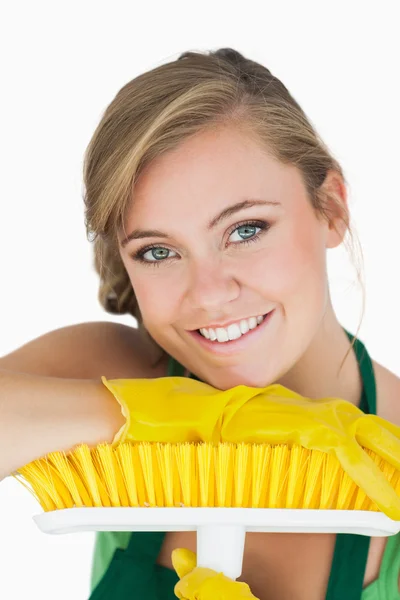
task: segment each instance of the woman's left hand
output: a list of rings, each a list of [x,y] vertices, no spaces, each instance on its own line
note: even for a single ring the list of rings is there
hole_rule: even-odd
[[[186,549],[179,548],[172,551],[172,560],[173,566],[178,575],[180,580],[175,587],[174,592],[177,597],[183,600],[219,600],[259,600],[251,592],[248,584],[234,581],[226,576],[211,569],[202,567],[197,567],[197,558],[195,553]]]

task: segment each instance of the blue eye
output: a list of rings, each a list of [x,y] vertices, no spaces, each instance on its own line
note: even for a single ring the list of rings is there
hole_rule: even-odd
[[[261,228],[257,226],[252,224],[247,223],[239,226],[235,228],[233,232],[229,235],[231,235],[234,233],[238,232],[239,235],[252,236],[252,237],[243,239],[240,241],[252,241],[258,239],[256,233],[255,235],[254,230],[258,228],[260,229]],[[240,230],[244,231],[244,233],[239,233]]]
[[[229,236],[237,232],[241,236],[251,236],[233,243],[234,247],[236,245],[240,246],[244,244],[247,244],[258,241],[261,235],[261,232],[265,233],[270,227],[270,223],[263,221],[248,221],[241,224],[236,224],[233,229],[229,232]],[[146,265],[157,266],[157,267],[173,258],[167,254],[173,251],[167,248],[153,244],[140,249],[132,255],[133,259]],[[147,252],[151,252],[152,259],[147,259],[143,257]],[[255,233],[256,228],[260,230],[260,232]],[[242,229],[242,233],[238,232]]]

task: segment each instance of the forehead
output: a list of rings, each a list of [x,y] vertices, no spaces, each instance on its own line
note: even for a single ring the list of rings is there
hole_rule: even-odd
[[[170,217],[177,210],[182,218],[193,218],[193,214],[203,214],[212,216],[218,208],[249,197],[283,201],[285,197],[290,199],[294,192],[305,194],[305,189],[299,172],[293,165],[285,165],[274,158],[262,144],[247,132],[234,127],[220,127],[213,130],[207,130],[185,140],[175,149],[168,152],[153,160],[142,172],[134,187],[128,221],[135,219],[153,219],[156,215],[161,219]]]

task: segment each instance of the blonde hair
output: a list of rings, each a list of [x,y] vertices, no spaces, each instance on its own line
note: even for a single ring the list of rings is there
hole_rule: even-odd
[[[141,315],[130,280],[119,254],[118,243],[118,230],[123,227],[125,213],[132,199],[135,184],[141,172],[153,159],[174,148],[189,137],[216,125],[234,124],[256,138],[276,158],[284,163],[296,166],[302,176],[311,203],[319,217],[329,219],[326,200],[321,192],[321,187],[329,170],[337,171],[347,185],[342,168],[323,142],[299,105],[281,81],[265,67],[229,47],[205,53],[188,51],[180,55],[178,59],[143,73],[122,87],[105,111],[86,149],[83,168],[85,212],[85,223],[89,241],[94,241],[94,266],[100,277],[99,300],[105,311],[114,314],[130,314],[137,319],[139,327],[143,326]],[[357,270],[357,277],[362,286],[362,273],[354,259],[355,237],[349,223],[349,216],[346,210],[343,218],[351,243],[344,242],[352,257]]]

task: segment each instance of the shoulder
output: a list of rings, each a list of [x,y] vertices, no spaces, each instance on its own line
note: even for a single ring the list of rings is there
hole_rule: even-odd
[[[379,416],[395,424],[400,426],[400,377],[379,363],[373,360],[372,361],[376,380],[377,398],[377,412]]]
[[[95,348],[95,360],[90,361],[91,369],[90,377],[97,378],[104,374],[108,379],[127,378],[151,378],[164,376],[166,372],[166,363],[168,356],[154,341],[143,328],[138,328],[115,322],[95,322],[79,324],[81,334],[87,331],[91,346]]]
[[[23,372],[45,376],[54,377],[84,379],[96,379],[103,375],[110,379],[116,378],[157,377],[161,360],[165,354],[143,330],[120,323],[105,321],[93,321],[74,324],[48,332],[28,342],[5,356],[0,357],[0,369]]]
[[[166,354],[143,329],[115,322],[94,322],[79,324],[82,333],[87,331],[91,346],[96,348],[96,362],[92,361],[92,376],[97,377],[103,375],[110,379],[142,377],[147,378],[162,376]]]

